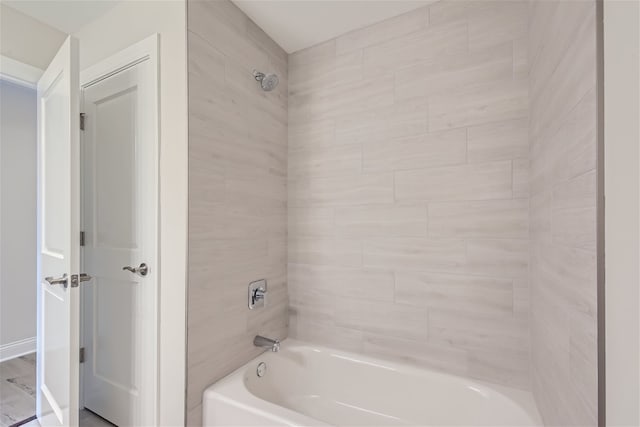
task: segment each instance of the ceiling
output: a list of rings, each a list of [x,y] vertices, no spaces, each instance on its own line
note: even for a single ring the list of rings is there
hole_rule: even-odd
[[[8,6],[49,25],[54,28],[64,33],[75,33],[83,26],[97,18],[115,6],[120,0],[84,0],[80,1],[76,0],[2,0],[2,3]]]
[[[286,51],[290,53],[315,45],[351,31],[373,24],[434,2],[434,0],[231,0],[242,10],[277,43]]]
[[[318,44],[354,30],[373,24],[434,2],[436,0],[231,0],[242,10],[276,42],[286,51],[291,53]],[[51,26],[64,33],[76,33],[81,27],[102,15],[116,5],[120,0],[2,0],[2,3]]]

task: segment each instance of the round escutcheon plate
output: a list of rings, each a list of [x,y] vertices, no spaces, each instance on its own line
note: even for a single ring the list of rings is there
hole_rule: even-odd
[[[267,368],[266,363],[262,362],[260,362],[257,367],[256,372],[257,376],[259,377],[263,377],[265,375]]]

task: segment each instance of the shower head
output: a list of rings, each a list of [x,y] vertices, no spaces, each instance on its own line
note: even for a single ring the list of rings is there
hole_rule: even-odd
[[[279,82],[278,75],[271,73],[265,74],[261,72],[254,70],[253,74],[256,81],[260,82],[261,88],[265,91],[271,91],[276,88]]]

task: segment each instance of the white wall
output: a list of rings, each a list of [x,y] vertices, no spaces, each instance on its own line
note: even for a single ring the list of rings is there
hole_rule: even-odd
[[[187,94],[186,71],[186,19],[185,2],[180,0],[168,1],[123,1],[98,19],[85,26],[74,35],[80,39],[81,70],[154,33],[160,33],[160,99],[161,105],[160,146],[160,228],[161,259],[160,310],[159,425],[184,425],[185,375],[185,297],[186,275],[187,203]]]
[[[1,121],[0,126],[1,130],[0,167],[1,181],[0,272],[0,361],[36,350],[36,173],[36,146],[37,140],[36,115],[36,91],[29,88],[2,81],[0,99]],[[66,34],[0,3],[0,71],[3,77],[15,81],[35,82],[65,39]]]
[[[608,426],[640,426],[640,317],[640,295],[639,291],[640,275],[639,197],[640,183],[639,167],[640,115],[640,3],[633,1],[604,1],[604,68],[605,196],[605,290],[606,386],[606,422]]]
[[[66,34],[52,27],[3,4],[0,4],[0,54],[41,69],[45,69],[56,53],[62,43],[66,38]]]
[[[0,360],[35,351],[36,321],[36,226],[36,93],[33,89],[0,80],[0,338]]]

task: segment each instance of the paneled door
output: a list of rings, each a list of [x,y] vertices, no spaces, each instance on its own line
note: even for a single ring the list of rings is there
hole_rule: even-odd
[[[42,426],[74,426],[78,424],[79,372],[79,294],[80,272],[79,233],[80,229],[79,124],[79,99],[78,42],[70,36],[64,43],[37,84],[38,100],[38,265],[40,280],[38,294],[38,348],[36,412]]]
[[[157,158],[156,91],[152,60],[146,56],[111,71],[108,60],[104,69],[105,74],[82,87],[83,130],[82,135],[82,227],[83,233],[82,262],[84,270],[94,279],[83,287],[83,406],[117,425],[153,425],[153,410],[155,399],[156,304],[157,280]]]

